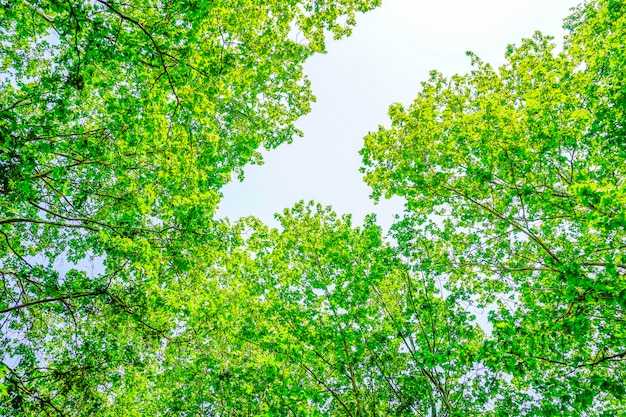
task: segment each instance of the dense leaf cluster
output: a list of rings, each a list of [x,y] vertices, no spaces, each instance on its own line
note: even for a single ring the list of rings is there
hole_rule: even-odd
[[[348,35],[356,13],[377,6],[377,0],[292,1],[0,0],[0,356],[0,415],[7,416],[419,416],[617,416],[626,414],[626,325],[626,191],[626,4],[621,0],[594,0],[579,6],[564,24],[569,31],[562,51],[556,54],[551,39],[538,33],[507,50],[506,63],[497,70],[472,55],[472,72],[447,78],[434,71],[411,106],[391,105],[392,126],[367,135],[362,152],[365,178],[375,197],[402,196],[407,209],[385,238],[372,215],[360,226],[320,205],[300,203],[277,217],[281,226],[272,230],[253,217],[232,223],[213,219],[221,188],[248,163],[261,163],[259,148],[272,149],[300,134],[293,125],[314,99],[301,66],[308,57],[323,50],[326,33]]]
[[[433,270],[447,276],[447,289],[489,310],[489,320],[494,326],[491,337],[484,340],[483,362],[501,376],[494,406],[515,409],[515,415],[616,415],[618,409],[623,412],[626,345],[624,318],[626,295],[624,251],[626,247],[625,140],[623,124],[625,114],[624,87],[626,5],[618,0],[583,4],[565,23],[570,30],[561,53],[555,54],[550,39],[538,33],[507,51],[507,63],[497,70],[472,55],[474,70],[467,75],[446,78],[434,71],[409,109],[396,104],[389,109],[393,127],[368,135],[362,152],[367,182],[374,188],[374,197],[398,195],[407,199],[408,215],[394,226],[399,247],[419,269]],[[426,263],[422,246],[429,247]]]

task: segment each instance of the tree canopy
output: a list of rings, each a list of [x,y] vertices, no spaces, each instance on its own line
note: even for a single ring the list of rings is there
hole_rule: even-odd
[[[626,308],[626,264],[623,260],[626,239],[625,150],[623,123],[625,6],[623,2],[601,1],[581,5],[565,23],[570,32],[560,53],[556,54],[551,39],[538,33],[506,51],[507,63],[497,70],[472,55],[473,71],[466,75],[447,78],[434,71],[409,109],[397,104],[389,108],[393,126],[368,135],[362,152],[366,182],[372,186],[375,197],[398,195],[407,199],[407,215],[394,226],[398,245],[417,267],[446,274],[448,290],[491,310],[489,320],[494,325],[492,336],[485,341],[484,364],[510,378],[510,388],[496,392],[496,404],[515,410],[514,415],[612,415],[623,409],[626,338],[623,313]],[[431,248],[425,257],[419,246],[424,240]]]
[[[163,339],[176,330],[188,306],[180,306],[164,288],[191,284],[220,247],[226,231],[212,220],[221,187],[247,163],[260,163],[259,147],[274,148],[298,135],[293,122],[308,110],[313,97],[301,65],[311,54],[324,51],[325,31],[339,37],[348,33],[356,12],[373,8],[378,1],[362,0],[299,2],[217,1],[102,1],[10,0],[0,2],[0,265],[3,285],[0,294],[3,336],[0,343],[10,401],[2,401],[0,415],[38,414],[87,415],[101,409],[116,394],[117,380],[131,385],[133,366],[148,373],[148,358],[156,355]]]
[[[626,416],[626,332],[624,312],[626,308],[626,139],[626,4],[620,0],[593,0],[580,5],[564,23],[569,32],[558,54],[551,38],[538,33],[507,49],[505,64],[497,70],[471,53],[472,72],[448,77],[433,71],[411,106],[391,105],[391,125],[365,137],[362,170],[375,198],[401,196],[408,202],[387,237],[371,215],[359,226],[319,204],[302,202],[276,216],[281,226],[272,229],[253,217],[231,222],[214,219],[221,188],[248,163],[261,163],[260,148],[273,149],[300,134],[293,124],[315,100],[301,66],[311,54],[324,52],[324,37],[348,35],[356,14],[377,6],[377,0],[323,0],[311,2],[98,0],[88,2],[45,0],[0,0],[0,273],[3,285],[0,289],[0,415],[13,416],[429,416]]]

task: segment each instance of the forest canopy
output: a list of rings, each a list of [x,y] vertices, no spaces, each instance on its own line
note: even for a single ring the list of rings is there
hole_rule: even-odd
[[[0,0],[0,355],[0,416],[431,416],[626,416],[626,332],[624,312],[626,305],[626,4],[621,0],[591,0],[577,7],[564,23],[568,33],[558,53],[552,38],[539,33],[507,48],[505,64],[496,69],[471,53],[472,72],[447,78],[434,70],[410,106],[391,105],[391,124],[365,136],[362,171],[375,199],[400,195],[407,206],[386,237],[371,215],[359,226],[319,204],[301,202],[277,215],[280,227],[270,228],[257,219],[219,220],[214,216],[222,187],[251,163],[262,163],[260,149],[272,150],[300,134],[293,123],[309,110],[314,97],[302,66],[308,57],[325,51],[325,36],[348,36],[357,14],[378,6],[377,0],[258,2],[254,0],[201,1],[97,0],[89,2],[45,0]]]

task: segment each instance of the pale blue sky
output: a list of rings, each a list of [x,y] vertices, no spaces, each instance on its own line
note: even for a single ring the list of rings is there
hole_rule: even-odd
[[[431,1],[409,0],[384,0],[380,8],[359,17],[352,36],[338,41],[329,41],[327,54],[313,57],[305,64],[305,72],[310,77],[317,102],[313,104],[311,113],[297,123],[305,137],[295,139],[293,143],[264,154],[265,165],[246,167],[244,182],[236,181],[226,186],[218,215],[235,219],[241,216],[254,215],[270,225],[277,225],[272,216],[300,200],[314,200],[333,207],[338,213],[352,213],[355,223],[360,223],[365,215],[372,212],[377,213],[380,224],[386,229],[391,225],[393,213],[402,213],[403,205],[401,200],[383,201],[376,206],[369,198],[370,191],[359,172],[361,140],[368,132],[388,123],[387,109],[392,102],[409,104],[416,95],[421,81],[427,79],[429,70],[436,69],[447,75],[466,72],[471,68],[464,52],[471,50],[483,60],[497,66],[501,64],[506,46],[531,35],[536,30],[554,36],[559,43],[563,35],[562,22],[579,0],[443,0]]]

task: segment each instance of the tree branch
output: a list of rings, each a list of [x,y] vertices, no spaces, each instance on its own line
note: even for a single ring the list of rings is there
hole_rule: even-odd
[[[84,293],[77,293],[65,295],[57,297],[42,299],[25,303],[20,305],[18,305],[2,310],[0,310],[0,314],[8,313],[11,312],[29,307],[40,304],[61,301],[78,298],[93,296],[101,295],[106,293],[106,289],[104,289],[93,292]]]
[[[142,23],[136,20],[131,17],[126,15],[115,8],[108,2],[103,0],[95,0],[99,3],[105,6],[122,19],[131,23],[140,28],[141,31],[147,36],[154,47],[158,55],[161,62],[161,65],[168,79],[168,82],[178,105],[180,105],[180,100],[175,90],[172,78],[167,68],[168,68],[165,62],[164,55],[165,54],[158,45],[155,40],[151,33],[144,27]]]
[[[32,10],[48,23],[53,26],[54,22],[54,20],[43,12],[43,11],[37,8],[25,0],[21,1],[28,7]]]

